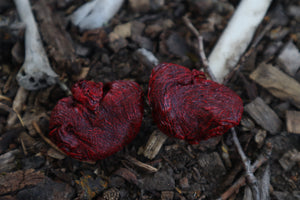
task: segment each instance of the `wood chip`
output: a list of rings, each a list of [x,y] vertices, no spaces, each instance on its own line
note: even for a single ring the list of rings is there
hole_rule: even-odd
[[[114,175],[117,175],[123,178],[130,183],[133,183],[137,185],[139,184],[138,182],[137,175],[133,172],[126,168],[119,168],[115,173],[114,171]]]
[[[118,25],[114,28],[113,32],[123,38],[128,38],[132,35],[131,34],[132,23],[130,22],[127,23]]]
[[[150,10],[150,1],[148,0],[129,0],[129,5],[133,12],[138,12],[136,13],[142,12],[146,13],[147,12]]]
[[[286,123],[288,132],[293,133],[300,134],[300,112],[298,111],[287,111],[286,114]]]
[[[10,113],[7,120],[7,128],[12,127],[15,123],[17,119],[20,112],[22,111],[23,107],[24,106],[28,95],[28,91],[22,87],[19,87],[19,88],[15,97],[12,108],[13,108],[14,112]]]
[[[284,154],[279,160],[279,162],[282,167],[285,171],[287,171],[291,170],[294,165],[295,165],[297,161],[298,163],[300,160],[300,152],[295,149],[293,149],[289,151]]]
[[[10,173],[8,173],[2,176],[0,176],[0,195],[2,195],[11,192],[15,192],[26,187],[33,186],[41,182],[45,179],[45,177],[43,173],[39,171],[40,172],[35,172],[34,169],[28,169],[30,170],[22,171],[18,171]]]
[[[16,156],[19,156],[21,154],[20,150],[16,149],[15,150],[9,151],[1,155],[0,156],[0,173],[8,172],[12,171],[17,167]],[[0,195],[1,193],[1,175],[0,177]]]
[[[117,34],[113,32],[111,32],[108,37],[109,37],[109,45],[112,50],[116,53],[121,49],[127,46],[128,44],[127,40]]]
[[[246,112],[255,120],[257,124],[258,124],[266,130],[273,134],[277,133],[281,130],[281,126],[282,122],[281,121],[275,112],[259,97],[258,96],[255,100],[248,104],[244,107]]]
[[[261,130],[258,130],[254,138],[254,139],[256,143],[258,148],[261,148],[263,145],[265,141],[265,139],[267,135],[267,134],[266,130],[265,130],[259,129]]]
[[[144,149],[143,153],[146,158],[151,159],[152,159],[157,155],[165,141],[168,137],[169,136],[167,136],[161,132],[157,130],[152,133]]]
[[[148,172],[153,173],[157,172],[158,170],[158,169],[152,166],[147,164],[140,161],[135,158],[128,155],[127,157],[126,155],[126,159],[136,166]]]
[[[48,52],[50,55],[56,62],[58,68],[62,69],[66,68],[74,73],[75,72],[80,72],[80,65],[76,63],[75,49],[73,45],[69,35],[64,26],[61,22],[62,20],[56,12],[52,12],[49,2],[45,0],[41,0],[36,2],[35,7],[36,15],[39,20],[40,24],[40,31],[48,47]]]
[[[299,68],[300,66],[300,54],[299,50],[296,45],[294,45],[292,41],[289,41],[282,51],[278,57],[278,61],[283,70],[288,74],[292,76],[294,76]]]
[[[250,78],[265,88],[272,94],[276,97],[281,99],[284,100],[288,100],[293,104],[299,108],[300,108],[300,84],[295,80],[276,68],[269,64],[263,63],[258,66],[258,67],[255,71],[250,74]]]
[[[52,148],[51,148],[47,151],[47,155],[51,157],[56,159],[61,160],[65,159],[66,156],[63,154],[59,152]]]

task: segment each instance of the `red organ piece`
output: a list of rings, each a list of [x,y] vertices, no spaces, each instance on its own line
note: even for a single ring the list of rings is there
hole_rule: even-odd
[[[60,149],[73,158],[84,161],[94,161],[105,158],[117,152],[133,140],[139,131],[142,122],[143,112],[143,108],[142,91],[138,84],[132,81],[116,81],[106,84],[89,81],[80,81],[73,86],[72,91],[73,96],[64,98],[59,101],[51,113],[49,137]]]
[[[203,72],[195,70],[191,70],[185,67],[175,64],[163,63],[154,68],[150,77],[148,92],[148,99],[151,106],[154,120],[161,131],[170,136],[186,140],[192,144],[197,144],[200,140],[205,140],[217,135],[221,135],[228,131],[231,127],[238,125],[241,119],[243,111],[243,103],[241,99],[237,94],[227,87],[210,80],[207,80]]]

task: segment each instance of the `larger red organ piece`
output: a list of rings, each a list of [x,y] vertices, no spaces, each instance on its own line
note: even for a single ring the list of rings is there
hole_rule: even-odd
[[[232,127],[238,125],[241,119],[243,111],[243,103],[240,97],[234,91],[223,85],[206,79],[204,73],[196,70],[191,70],[185,67],[179,65],[167,63],[163,63],[154,68],[150,77],[148,92],[148,99],[151,106],[154,120],[161,131],[167,135],[181,139],[187,140],[190,144],[197,144],[199,141],[208,139],[215,136],[224,134]]]

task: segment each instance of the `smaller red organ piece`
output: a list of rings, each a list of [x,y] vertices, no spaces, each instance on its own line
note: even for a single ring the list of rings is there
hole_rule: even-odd
[[[105,158],[115,153],[120,150],[134,139],[139,131],[142,122],[143,112],[143,106],[142,91],[139,85],[132,81],[116,81],[106,84],[83,80],[75,84],[72,89],[72,96],[61,99],[57,104],[51,113],[49,138],[63,151],[68,155],[73,158],[84,161],[94,161]]]
[[[203,140],[209,139],[214,136],[221,135],[228,131],[232,127],[238,125],[241,119],[243,111],[243,103],[241,99],[237,94],[227,87],[223,85],[210,80],[207,80],[204,73],[196,70],[191,70],[185,67],[179,65],[167,63],[163,63],[154,68],[150,77],[148,92],[148,99],[152,109],[152,115],[159,129],[164,133],[170,136],[186,140],[192,144],[196,144]]]

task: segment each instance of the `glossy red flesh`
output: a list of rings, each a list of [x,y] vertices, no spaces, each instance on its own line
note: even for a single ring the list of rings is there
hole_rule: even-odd
[[[163,63],[154,68],[150,77],[148,92],[148,99],[151,106],[154,120],[161,131],[170,136],[187,140],[190,144],[195,144],[202,140],[205,140],[217,135],[221,135],[228,131],[231,127],[238,125],[241,119],[243,111],[243,103],[241,99],[237,94],[227,87],[210,80],[206,80],[204,73],[196,70],[191,70],[185,67],[179,65],[167,63]]]
[[[132,81],[116,81],[106,84],[89,81],[80,81],[73,86],[72,91],[73,96],[64,98],[59,101],[51,113],[49,137],[60,149],[73,158],[84,161],[94,161],[105,158],[117,152],[133,140],[139,131],[142,122],[143,112],[143,108],[142,91],[138,84]]]

